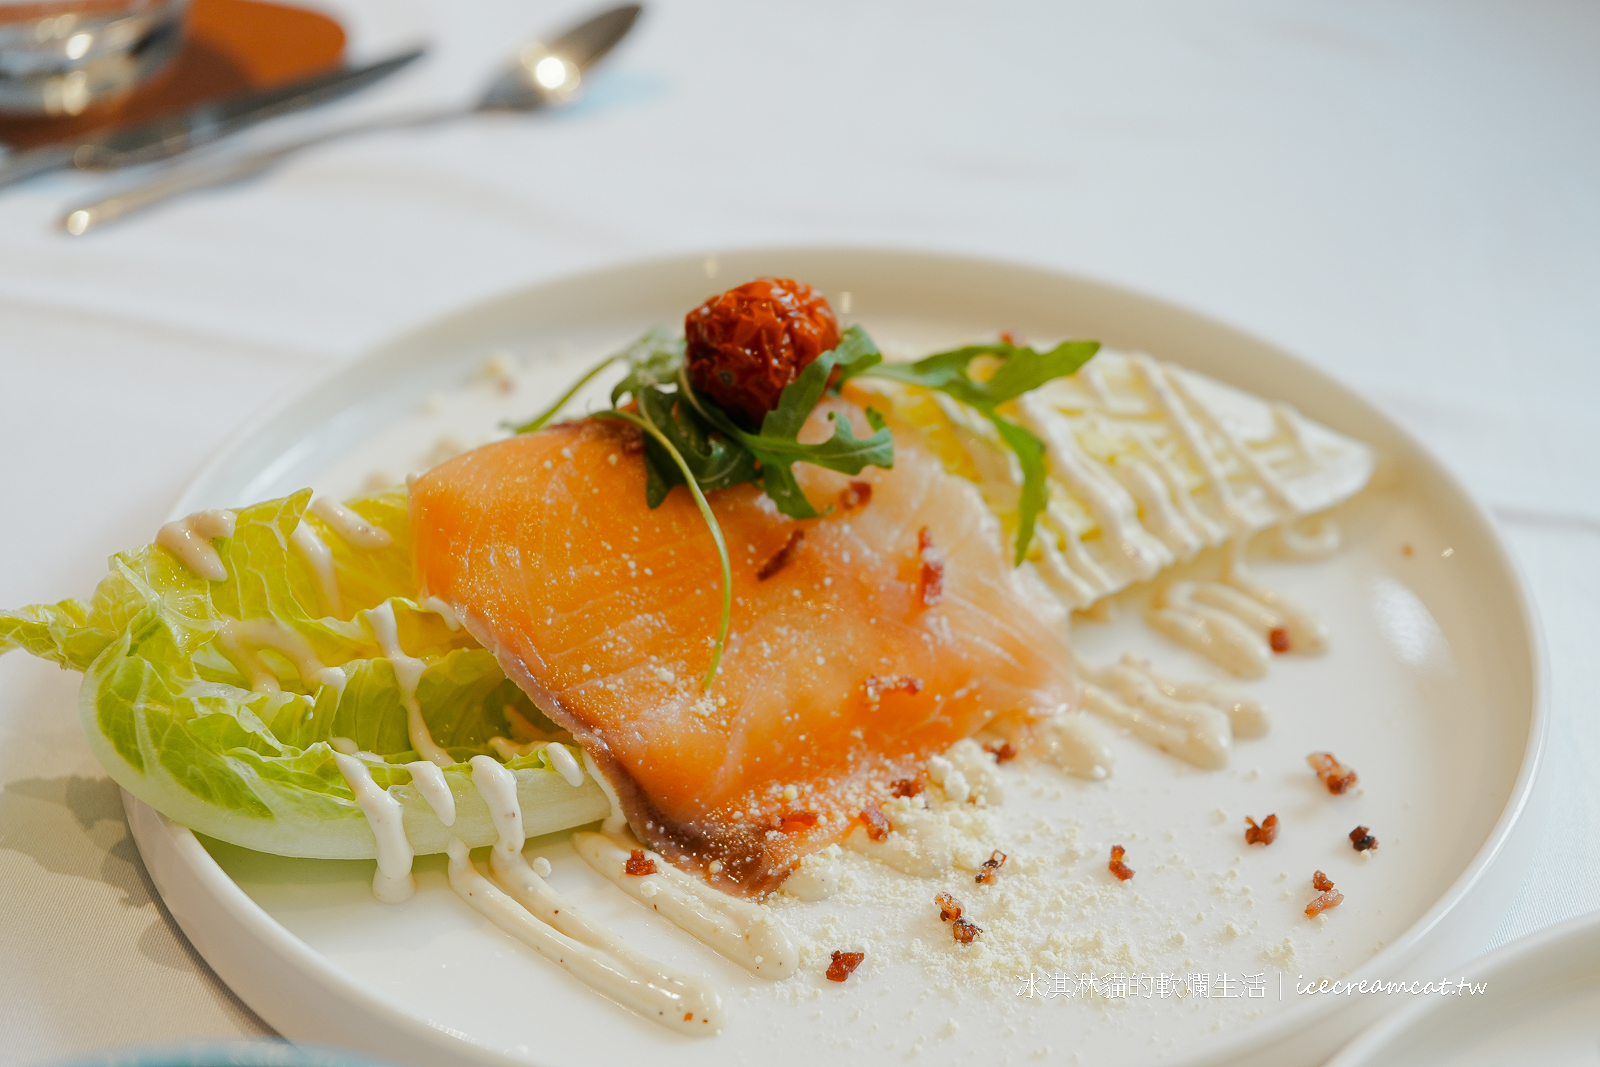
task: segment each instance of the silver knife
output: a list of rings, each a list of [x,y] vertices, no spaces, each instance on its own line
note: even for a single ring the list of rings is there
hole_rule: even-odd
[[[582,83],[582,75],[626,36],[643,9],[632,2],[599,13],[544,43],[532,42],[523,48],[475,103],[382,117],[292,140],[276,147],[231,158],[173,165],[151,181],[68,210],[57,224],[70,235],[80,236],[101,226],[191,191],[217,187],[262,173],[281,160],[307,148],[347,136],[381,131],[424,127],[487,111],[533,111],[562,106],[574,100]]]
[[[80,141],[48,145],[10,155],[0,165],[0,188],[33,176],[68,167],[89,170],[111,169],[168,158],[268,120],[325,103],[372,85],[411,63],[425,52],[421,46],[367,65],[324,72],[283,85],[196,105],[134,125],[91,132]]]

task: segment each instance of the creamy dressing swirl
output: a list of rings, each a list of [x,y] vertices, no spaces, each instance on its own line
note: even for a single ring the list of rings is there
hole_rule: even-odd
[[[441,767],[452,766],[455,761],[445,750],[436,744],[422,715],[415,690],[427,665],[424,661],[407,655],[400,646],[392,602],[386,601],[379,606],[360,612],[384,655],[392,665],[407,713],[408,735],[413,748],[418,754]]]
[[[234,536],[237,519],[235,512],[223,509],[207,509],[165,524],[158,531],[156,543],[172,552],[186,568],[198,576],[209,581],[227,580],[228,572],[211,540],[218,538],[230,538]]]

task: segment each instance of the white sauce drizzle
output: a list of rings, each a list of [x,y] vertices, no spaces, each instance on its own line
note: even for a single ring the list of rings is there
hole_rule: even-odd
[[[419,609],[431,612],[440,615],[447,628],[452,632],[458,631],[460,627],[459,618],[448,604],[438,597],[429,595],[421,598],[416,602]]]
[[[1229,763],[1233,736],[1260,736],[1267,724],[1265,712],[1258,703],[1242,700],[1205,685],[1176,685],[1157,676],[1148,662],[1127,654],[1119,663],[1096,669],[1079,660],[1076,665],[1083,682],[1083,706],[1089,711],[1129,729],[1133,734],[1169,753],[1205,769],[1220,769]]]
[[[625,867],[632,849],[643,847],[628,834],[621,844],[603,834],[578,832],[573,835],[573,847],[594,868],[632,896],[725,957],[766,978],[781,979],[798,972],[799,949],[790,932],[773,914],[758,905],[735,899],[687,875],[658,854],[645,849],[645,855],[655,862],[656,874],[639,876],[626,874]]]
[[[1199,412],[1201,419],[1211,431],[1221,438],[1251,473],[1277,507],[1293,513],[1294,504],[1281,480],[1253,450],[1249,449],[1234,431],[1210,407],[1199,400],[1181,375],[1169,374],[1169,379],[1192,408]]]
[[[454,759],[433,741],[416,696],[416,688],[426,665],[424,661],[406,655],[399,645],[397,624],[391,601],[361,613],[385,657],[391,662],[408,716],[408,736],[414,750],[420,755],[441,767],[454,765]]]
[[[1133,576],[1145,581],[1174,560],[1169,549],[1140,524],[1135,502],[1126,489],[1084,454],[1066,418],[1053,414],[1043,399],[1031,393],[1018,398],[1017,405],[1024,425],[1045,441],[1051,472],[1089,509],[1102,533],[1117,548],[1113,555],[1120,558]]]
[[[711,1036],[720,1031],[725,1015],[720,995],[698,980],[668,973],[655,964],[650,971],[636,971],[631,961],[639,957],[617,957],[584,944],[544,922],[527,907],[482,876],[471,862],[468,846],[453,836],[447,845],[450,884],[456,893],[503,931],[526,944],[585,983],[622,1004],[678,1032],[696,1036]],[[524,864],[527,878],[536,880],[538,876]],[[564,906],[559,909],[564,916],[571,908]]]
[[[491,757],[480,755],[471,759],[472,781],[488,805],[499,837],[491,853],[491,871],[499,889],[484,879],[471,864],[466,846],[455,837],[448,844],[451,886],[494,923],[605,994],[678,1031],[698,1035],[714,1034],[725,1022],[721,996],[706,982],[665,970],[661,965],[631,950],[619,937],[583,916],[545,883],[522,856],[524,833],[515,776]]]
[[[220,650],[247,679],[252,690],[259,693],[276,693],[282,690],[276,675],[257,653],[264,648],[279,652],[293,663],[304,685],[314,693],[320,686],[331,686],[341,696],[348,677],[340,668],[327,666],[318,659],[308,640],[297,631],[271,618],[259,617],[245,620],[226,619],[217,632],[217,643]]]
[[[336,580],[334,562],[331,550],[314,528],[302,518],[290,536],[291,546],[313,572],[331,614],[336,616],[341,613],[341,599]]]
[[[545,749],[546,754],[554,768],[571,787],[581,787],[584,777],[583,770],[565,746],[558,743],[548,743]]]
[[[413,849],[405,834],[400,803],[374,783],[366,763],[357,757],[336,751],[334,757],[336,764],[352,791],[376,838],[377,866],[373,881],[373,893],[381,903],[399,903],[411,897],[415,891],[415,882],[411,872]]]
[[[237,518],[234,512],[223,509],[207,509],[165,524],[158,531],[156,543],[172,552],[186,568],[198,576],[209,581],[222,581],[227,579],[228,573],[220,555],[210,541],[215,538],[230,538],[234,536]]]
[[[1223,512],[1236,527],[1246,522],[1237,500],[1215,456],[1206,442],[1199,426],[1172,385],[1165,369],[1148,355],[1137,353],[1130,357],[1130,361],[1154,396],[1159,407],[1176,429],[1185,447],[1196,462]]]
[[[392,536],[386,531],[371,524],[356,512],[338,501],[318,495],[313,497],[309,510],[323,520],[346,541],[354,547],[364,549],[376,549],[386,547],[392,543]]]
[[[1103,730],[1084,712],[1066,712],[1045,719],[1035,727],[1037,737],[1047,758],[1074,776],[1095,780],[1108,778],[1115,764],[1114,752]]]
[[[1325,558],[1339,548],[1342,540],[1342,531],[1335,521],[1324,516],[1312,516],[1275,527],[1274,532],[1276,554],[1290,560],[1307,561]]]
[[[1288,651],[1312,656],[1326,650],[1328,639],[1327,627],[1311,613],[1253,578],[1244,565],[1241,541],[1231,552],[1222,581],[1177,581],[1162,589],[1146,618],[1150,625],[1161,633],[1203,655],[1238,677],[1263,677],[1274,654],[1269,638],[1273,630],[1282,629],[1288,638]]]
[[[335,736],[328,739],[328,745],[337,752],[352,756],[367,762],[387,765],[385,760],[374,752],[360,749],[355,741],[347,737]]]
[[[452,826],[456,817],[456,807],[454,797],[439,767],[428,760],[417,760],[405,765],[412,775],[412,784],[427,803],[444,826]]]

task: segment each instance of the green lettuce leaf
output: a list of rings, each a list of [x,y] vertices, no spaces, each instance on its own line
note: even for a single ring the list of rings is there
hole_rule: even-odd
[[[352,502],[350,507],[393,538],[384,549],[355,549],[317,516],[306,512],[310,491],[238,510],[234,537],[212,541],[229,573],[221,582],[201,579],[164,548],[150,546],[117,556],[91,599],[0,612],[0,652],[17,648],[84,673],[79,716],[92,749],[117,783],[170,818],[209,836],[263,852],[321,858],[373,857],[374,837],[332,757],[331,738],[347,738],[384,761],[368,763],[374,780],[402,801],[408,835],[419,852],[441,851],[452,833],[473,846],[492,843],[496,832],[465,764],[475,754],[493,754],[490,738],[516,736],[515,720],[551,726],[473,637],[417,605],[403,489]],[[382,605],[393,611],[402,650],[426,664],[415,694],[433,738],[459,762],[444,772],[459,807],[455,826],[444,828],[413,787],[405,763],[413,760],[400,684],[360,612]],[[512,761],[530,836],[603,818],[609,805],[592,779],[573,789],[553,769],[541,745]],[[342,688],[305,679],[290,658],[269,649],[254,653],[278,683],[276,692],[256,691],[220,640],[232,620],[271,620],[309,647],[319,665],[339,667],[348,679]],[[304,521],[331,550],[340,604],[333,612],[313,570],[290,545],[290,534]]]

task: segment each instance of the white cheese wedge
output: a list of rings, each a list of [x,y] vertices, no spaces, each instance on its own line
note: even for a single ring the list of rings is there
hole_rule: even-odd
[[[1074,376],[1055,380],[1001,409],[1048,446],[1049,506],[1040,517],[1027,558],[1065,606],[1078,610],[1214,546],[1323,510],[1357,493],[1373,475],[1374,455],[1368,446],[1307,419],[1286,403],[1269,401],[1146,354],[1102,350]],[[867,400],[920,432],[953,472],[973,480],[1013,538],[1022,478],[1014,455],[1001,444],[991,424],[975,411],[939,393],[880,379],[857,379],[854,383]]]

